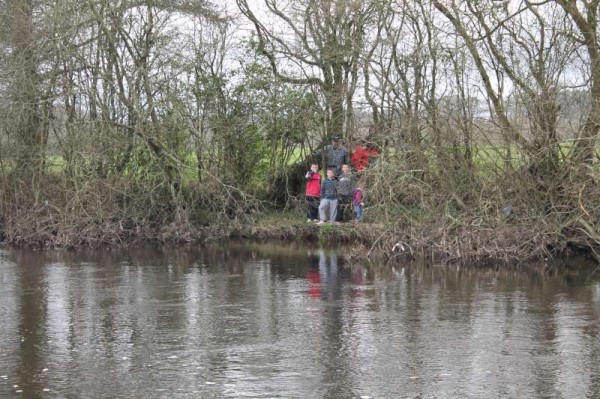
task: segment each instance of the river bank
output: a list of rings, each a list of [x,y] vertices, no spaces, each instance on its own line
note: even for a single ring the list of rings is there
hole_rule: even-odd
[[[374,256],[395,257],[424,257],[434,262],[477,264],[496,263],[522,264],[539,261],[548,261],[555,258],[588,257],[595,262],[599,262],[591,245],[574,237],[566,239],[563,234],[554,234],[543,226],[518,224],[507,224],[497,227],[491,227],[471,225],[455,226],[441,219],[438,223],[420,224],[399,221],[390,224],[376,223],[349,223],[318,225],[295,220],[281,219],[277,221],[269,219],[251,226],[246,226],[231,233],[228,237],[268,240],[286,240],[317,241],[331,245],[343,244],[349,246],[349,256],[360,258],[369,258]]]
[[[346,223],[318,225],[304,221],[301,212],[271,212],[247,221],[220,221],[199,226],[194,226],[184,222],[153,227],[128,225],[122,222],[108,223],[83,223],[66,228],[55,229],[49,228],[25,229],[13,224],[8,229],[4,225],[2,235],[4,243],[14,247],[24,246],[39,249],[74,249],[86,247],[113,246],[139,246],[150,242],[162,245],[198,245],[229,240],[250,240],[276,242],[297,242],[318,243],[329,246],[345,245],[349,257],[358,258],[385,257],[390,258],[420,256],[438,262],[480,264],[494,262],[513,263],[523,263],[548,260],[559,257],[586,256],[599,263],[593,247],[575,238],[565,239],[564,234],[555,234],[540,226],[529,224],[506,224],[494,227],[471,225],[457,226],[441,219],[436,223],[421,224],[398,221],[394,223]]]

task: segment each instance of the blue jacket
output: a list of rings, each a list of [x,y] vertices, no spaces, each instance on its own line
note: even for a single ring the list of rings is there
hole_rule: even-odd
[[[335,178],[331,180],[327,178],[323,181],[321,188],[321,198],[323,199],[334,200],[338,198],[337,188],[338,182]]]

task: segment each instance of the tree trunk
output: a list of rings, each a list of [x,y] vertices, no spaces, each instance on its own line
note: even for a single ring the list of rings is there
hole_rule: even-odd
[[[40,113],[39,97],[40,85],[38,71],[38,64],[35,51],[37,47],[35,40],[33,16],[33,0],[10,0],[7,5],[10,28],[10,41],[12,48],[11,59],[12,65],[9,93],[13,107],[14,126],[13,131],[16,136],[17,152],[16,169],[17,173],[31,174],[42,169],[45,144],[44,135],[41,129],[40,122],[41,118]]]

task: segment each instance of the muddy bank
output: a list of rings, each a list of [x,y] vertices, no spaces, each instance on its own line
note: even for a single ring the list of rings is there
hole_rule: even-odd
[[[382,256],[391,258],[398,257],[424,256],[435,262],[463,262],[472,264],[492,262],[523,263],[569,256],[587,256],[597,262],[593,246],[581,238],[572,235],[568,240],[563,234],[552,233],[534,225],[507,225],[497,228],[489,228],[477,226],[449,226],[442,223],[423,226],[411,224],[346,223],[320,226],[293,218],[271,215],[246,223],[233,222],[223,222],[202,226],[194,226],[184,223],[174,223],[156,228],[123,225],[122,223],[84,224],[61,229],[40,228],[35,230],[19,228],[18,224],[4,225],[2,236],[4,243],[13,246],[26,246],[41,249],[76,248],[106,246],[138,246],[149,242],[174,245],[191,244],[202,244],[224,240],[236,239],[290,242],[294,241],[320,243],[331,246],[342,245],[347,247],[349,256],[359,258]]]
[[[442,225],[417,226],[408,224],[397,224],[389,226],[374,223],[315,226],[314,224],[298,223],[290,226],[249,226],[234,233],[235,237],[276,240],[312,240],[330,244],[344,244],[350,246],[349,254],[354,257],[365,257],[380,256],[405,258],[418,256],[427,258],[435,262],[467,263],[471,264],[500,263],[522,264],[538,261],[548,261],[552,259],[575,256],[588,258],[600,264],[600,258],[596,258],[594,246],[583,239],[572,236],[568,239],[562,234],[554,234],[536,226],[514,225],[507,225],[497,228],[489,228],[477,226],[450,227]]]

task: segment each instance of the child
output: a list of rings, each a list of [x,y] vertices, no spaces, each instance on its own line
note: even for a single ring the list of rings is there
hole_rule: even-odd
[[[347,163],[342,166],[342,172],[338,177],[338,204],[337,217],[338,221],[343,222],[351,220],[352,216],[352,202],[353,192],[355,185],[355,178],[351,171],[350,167]]]
[[[326,213],[328,207],[329,209],[330,215],[329,219],[331,223],[336,223],[337,206],[338,200],[337,186],[338,182],[335,178],[335,170],[332,168],[328,168],[326,172],[327,176],[323,182],[321,188],[321,199],[319,207],[319,211],[320,221],[316,224],[323,225],[326,220]]]
[[[356,221],[361,224],[363,220],[364,194],[363,190],[359,187],[357,187],[353,192],[353,201],[354,209],[356,217]]]
[[[318,164],[312,163],[310,167],[310,170],[306,173],[305,178],[307,182],[306,187],[307,216],[307,222],[318,221],[319,215],[319,209],[318,211],[321,186],[321,176],[318,170]]]

